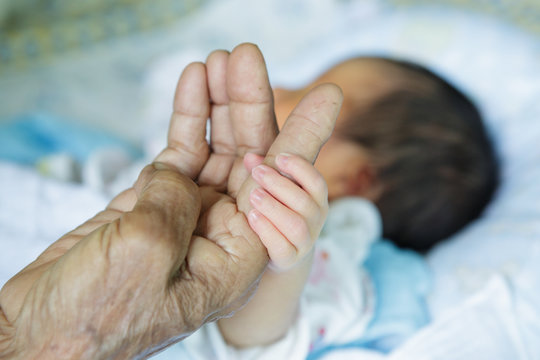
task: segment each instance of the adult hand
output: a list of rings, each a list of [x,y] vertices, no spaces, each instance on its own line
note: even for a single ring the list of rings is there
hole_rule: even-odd
[[[264,155],[276,132],[271,93],[262,56],[256,47],[242,44],[231,53],[215,52],[208,57],[207,65],[193,64],[187,68],[179,81],[169,135],[168,147],[157,158],[155,164],[145,168],[133,188],[122,193],[111,202],[107,209],[51,245],[42,255],[8,282],[0,292],[0,358],[70,358],[87,359],[144,357],[186,336],[206,322],[228,314],[246,300],[267,263],[267,256],[261,243],[247,224],[244,214],[238,210],[249,211],[247,195],[254,186],[239,160],[247,150]],[[339,90],[327,86],[317,90],[301,104],[288,129],[277,138],[269,152],[267,163],[271,164],[274,154],[285,151],[313,156],[330,133],[340,102]],[[299,150],[287,142],[286,138],[303,139],[302,122],[312,127]],[[204,138],[208,115],[212,120],[212,145],[210,149]]]

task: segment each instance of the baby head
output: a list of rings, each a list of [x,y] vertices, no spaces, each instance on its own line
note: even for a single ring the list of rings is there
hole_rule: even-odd
[[[344,103],[333,135],[321,151],[315,165],[328,183],[330,200],[344,196],[361,196],[372,201],[382,214],[383,236],[400,246],[424,251],[454,233],[479,216],[491,198],[498,184],[498,165],[494,150],[477,109],[462,93],[438,76],[421,66],[406,62],[381,58],[355,58],[335,66],[304,89],[293,91],[275,90],[277,120],[281,124],[299,98],[312,87],[322,82],[334,82],[344,90]]]

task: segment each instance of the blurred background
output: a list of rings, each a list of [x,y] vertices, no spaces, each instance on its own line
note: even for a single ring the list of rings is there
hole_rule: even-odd
[[[502,188],[482,218],[429,253],[426,258],[433,275],[434,290],[428,301],[434,317],[482,289],[493,276],[530,281],[528,290],[540,304],[540,291],[531,287],[530,274],[540,274],[540,145],[540,0],[258,0],[0,0],[0,245],[0,285],[59,236],[102,208],[111,195],[132,181],[140,166],[164,144],[174,88],[182,69],[191,61],[203,61],[212,49],[230,49],[242,42],[255,42],[265,55],[272,85],[290,87],[303,85],[337,62],[358,55],[387,55],[415,61],[437,71],[469,95],[481,109],[503,164]]]
[[[311,71],[321,71],[321,67],[344,55],[344,50],[335,50],[337,43],[351,51],[380,51],[419,57],[428,53],[441,55],[440,51],[467,37],[484,36],[483,41],[496,41],[489,31],[465,34],[461,24],[465,15],[482,22],[497,21],[534,36],[540,36],[540,3],[536,0],[439,0],[435,1],[409,0],[321,0],[316,2],[304,0],[286,1],[206,0],[0,0],[0,121],[10,120],[23,114],[47,115],[105,130],[139,145],[144,114],[148,101],[144,92],[152,66],[169,54],[194,54],[189,60],[203,60],[208,52],[217,48],[230,49],[238,43],[246,41],[255,42],[262,48],[271,69],[282,69],[307,53],[316,54],[313,62],[304,62]],[[417,18],[408,22],[396,15],[415,12]],[[460,55],[486,57],[497,54],[472,53]],[[185,64],[179,63],[173,77],[178,76]],[[512,56],[503,50],[506,44],[499,43],[501,55]],[[454,20],[439,22],[440,17],[450,18],[454,12]],[[419,18],[418,12],[434,12]],[[440,57],[440,63],[450,61]],[[328,49],[321,54],[317,49]]]

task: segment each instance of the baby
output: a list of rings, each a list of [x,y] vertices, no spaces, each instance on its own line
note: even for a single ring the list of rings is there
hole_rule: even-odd
[[[424,252],[478,217],[492,196],[498,184],[498,164],[492,145],[476,108],[464,95],[432,72],[414,64],[389,59],[368,57],[349,60],[334,67],[304,89],[291,91],[275,89],[276,116],[281,127],[294,106],[311,87],[324,82],[334,82],[343,89],[344,103],[333,135],[321,151],[314,165],[295,155],[281,154],[276,159],[277,170],[262,164],[262,158],[252,154],[245,155],[244,163],[260,186],[251,193],[250,200],[254,209],[248,215],[249,223],[269,251],[270,263],[252,300],[231,318],[220,320],[213,337],[223,339],[234,348],[246,348],[269,352],[271,358],[304,358],[320,337],[325,336],[343,341],[361,336],[373,305],[364,294],[369,291],[361,265],[368,244],[375,238],[383,237],[402,247]],[[353,196],[370,201],[343,208],[341,217],[353,217],[352,232],[342,231],[352,222],[345,219],[337,227],[332,219],[324,227],[338,229],[333,233],[325,232],[320,236],[328,211],[328,201]]]
[[[463,94],[429,70],[411,63],[381,58],[356,58],[337,65],[306,88],[297,91],[275,90],[277,122],[282,126],[286,115],[312,86],[326,82],[334,82],[344,90],[344,102],[333,136],[320,153],[315,166],[327,182],[330,200],[345,196],[361,196],[373,202],[381,213],[383,224],[383,236],[401,246],[423,251],[456,232],[478,217],[491,198],[498,184],[498,164],[492,145],[476,108]]]

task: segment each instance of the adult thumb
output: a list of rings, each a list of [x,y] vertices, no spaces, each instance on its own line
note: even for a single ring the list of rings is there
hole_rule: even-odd
[[[343,95],[341,89],[333,84],[323,84],[314,88],[302,99],[291,113],[279,134],[271,146],[264,159],[264,163],[276,169],[275,160],[276,156],[281,153],[288,153],[301,156],[310,162],[314,162],[321,148],[329,138],[332,132],[343,101]],[[244,182],[236,200],[241,211],[247,213],[251,207],[249,203],[249,193],[257,184],[250,178]]]

